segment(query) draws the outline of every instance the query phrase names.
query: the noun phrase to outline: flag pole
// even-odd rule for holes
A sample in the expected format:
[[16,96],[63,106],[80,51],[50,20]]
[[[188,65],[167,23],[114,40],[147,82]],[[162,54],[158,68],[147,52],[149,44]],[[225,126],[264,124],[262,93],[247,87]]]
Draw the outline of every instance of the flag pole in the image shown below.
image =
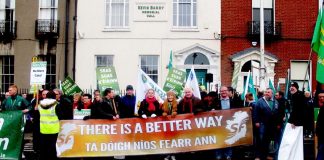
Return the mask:
[[260,88],[261,90],[265,90],[266,89],[265,86],[265,66],[264,57],[265,59],[264,54],[264,19],[263,0],[260,0],[260,67],[261,65],[260,69],[261,73],[260,71]]
[[[308,74],[309,67],[310,63],[310,61],[312,54],[312,47],[310,50],[307,66],[306,71],[303,82],[303,86],[302,84],[303,88],[302,91],[304,92],[305,91],[305,87],[304,87],[307,76],[307,75],[312,76]],[[312,87],[311,85],[310,87]],[[310,78],[309,79],[310,81]]]

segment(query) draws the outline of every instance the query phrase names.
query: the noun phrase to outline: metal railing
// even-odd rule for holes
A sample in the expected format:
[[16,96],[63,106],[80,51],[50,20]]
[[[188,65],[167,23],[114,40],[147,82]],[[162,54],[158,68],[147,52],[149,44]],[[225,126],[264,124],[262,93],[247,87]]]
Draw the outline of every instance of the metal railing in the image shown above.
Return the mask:
[[[264,22],[264,32],[265,36],[269,36],[280,37],[281,35],[281,22],[265,21]],[[251,36],[255,36],[260,35],[260,21],[249,21],[248,24],[248,35]]]
[[49,19],[37,19],[35,23],[35,34],[36,38],[40,38],[38,39],[45,38],[58,38],[59,36],[60,27],[60,22],[59,20]]
[[0,20],[0,38],[1,40],[5,39],[10,40],[15,39],[17,36],[17,21],[12,21]]

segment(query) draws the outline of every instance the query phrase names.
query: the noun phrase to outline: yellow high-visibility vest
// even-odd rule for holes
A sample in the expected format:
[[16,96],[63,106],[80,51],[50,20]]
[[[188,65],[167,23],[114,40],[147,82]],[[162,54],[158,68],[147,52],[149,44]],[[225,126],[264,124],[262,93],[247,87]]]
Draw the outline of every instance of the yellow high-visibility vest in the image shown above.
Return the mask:
[[54,106],[48,109],[43,109],[42,107],[38,107],[40,114],[40,132],[43,134],[54,134],[59,132],[60,128],[59,120],[57,116],[55,111],[56,105],[56,103]]

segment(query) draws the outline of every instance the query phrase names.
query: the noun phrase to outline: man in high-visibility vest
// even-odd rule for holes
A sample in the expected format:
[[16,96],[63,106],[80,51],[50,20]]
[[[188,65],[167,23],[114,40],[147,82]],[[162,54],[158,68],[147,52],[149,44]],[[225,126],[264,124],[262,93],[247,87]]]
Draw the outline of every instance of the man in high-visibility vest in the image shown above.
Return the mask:
[[62,113],[58,104],[58,103],[55,98],[56,96],[55,92],[51,91],[49,91],[46,96],[46,99],[41,100],[39,105],[38,108],[40,115],[40,131],[41,135],[40,154],[40,159],[44,159],[48,160],[57,159],[56,152],[56,142],[58,134],[60,129],[59,118],[61,117]]

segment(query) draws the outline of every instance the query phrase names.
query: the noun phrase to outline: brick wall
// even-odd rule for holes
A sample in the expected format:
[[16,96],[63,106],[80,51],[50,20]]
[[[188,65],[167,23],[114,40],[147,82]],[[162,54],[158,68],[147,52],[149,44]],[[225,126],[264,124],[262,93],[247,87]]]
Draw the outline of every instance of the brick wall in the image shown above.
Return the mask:
[[[286,72],[290,65],[290,60],[307,60],[310,52],[310,45],[314,27],[316,22],[318,1],[306,2],[302,0],[298,0],[296,1],[284,1],[276,1],[275,12],[276,22],[282,22],[281,39],[265,43],[265,50],[277,56],[279,60],[275,68],[275,85],[279,78],[286,77]],[[241,0],[236,1],[232,0],[223,0],[221,6],[222,11],[221,20],[222,39],[221,44],[221,68],[222,84],[230,86],[233,72],[233,64],[229,58],[232,55],[247,48],[252,47],[251,42],[247,37],[248,28],[247,23],[252,20],[252,0],[245,1]],[[315,82],[316,60],[316,56],[314,53],[312,57],[313,79],[313,84],[316,84]]]

